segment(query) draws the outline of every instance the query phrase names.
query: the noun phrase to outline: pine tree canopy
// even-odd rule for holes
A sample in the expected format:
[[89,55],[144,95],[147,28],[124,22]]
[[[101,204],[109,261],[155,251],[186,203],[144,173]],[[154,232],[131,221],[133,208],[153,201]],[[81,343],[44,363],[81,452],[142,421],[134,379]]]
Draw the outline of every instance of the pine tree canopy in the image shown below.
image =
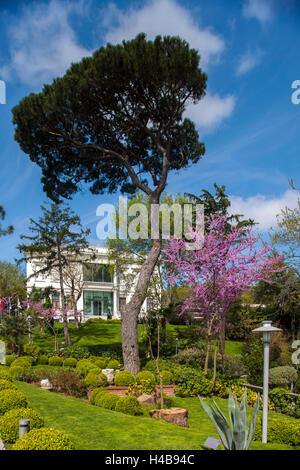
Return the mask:
[[205,145],[199,142],[199,137],[194,124],[182,115],[188,103],[197,103],[205,94],[207,76],[199,67],[200,58],[196,50],[190,49],[188,44],[178,37],[158,37],[153,41],[147,41],[144,33],[134,39],[118,45],[107,44],[96,51],[92,56],[72,65],[62,78],[56,78],[51,85],[45,85],[41,93],[27,95],[13,110],[13,122],[15,126],[15,139],[26,154],[41,167],[43,175],[42,180],[47,196],[56,201],[63,197],[69,198],[79,190],[82,182],[88,185],[92,193],[114,192],[119,189],[123,192],[132,193],[138,188],[149,195],[153,190],[161,192],[165,188],[168,170],[178,170],[198,161],[205,152]]

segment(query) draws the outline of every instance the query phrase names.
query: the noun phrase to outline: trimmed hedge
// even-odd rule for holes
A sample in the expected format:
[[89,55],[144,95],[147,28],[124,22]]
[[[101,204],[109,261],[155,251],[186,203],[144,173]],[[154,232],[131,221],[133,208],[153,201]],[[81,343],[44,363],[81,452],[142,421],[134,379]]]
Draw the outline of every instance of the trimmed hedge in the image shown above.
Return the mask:
[[120,364],[119,361],[115,360],[110,360],[107,365],[107,368],[110,369],[114,369],[114,370],[118,369]]
[[[281,418],[275,418],[268,421],[268,442],[273,443],[279,443],[286,444],[292,446],[300,446],[300,422],[297,420],[292,420]],[[258,419],[256,429],[254,435],[254,440],[261,440],[262,430],[262,424],[261,419]]]
[[51,366],[62,366],[63,364],[63,359],[61,357],[57,356],[52,356],[54,357],[50,357],[48,363]]
[[105,390],[102,388],[95,388],[91,393],[89,399],[90,404],[95,405],[96,398],[100,392],[102,392]]
[[26,408],[28,404],[25,395],[21,392],[17,390],[12,390],[9,389],[5,390],[1,390],[0,393],[0,416],[12,409],[19,408]]
[[4,379],[0,379],[0,389],[3,390],[9,389],[16,390],[17,390],[17,388],[15,384],[13,384],[11,380]]
[[0,366],[0,379],[10,380],[11,381],[10,371],[7,370],[1,367],[1,364]]
[[0,435],[1,439],[5,442],[11,443],[15,442],[18,438],[19,434],[19,419],[30,419],[30,429],[41,428],[44,424],[44,420],[42,416],[37,412],[29,408],[20,408],[18,409],[13,409],[5,413],[0,419]]
[[141,385],[147,381],[149,384],[154,386],[156,383],[156,378],[154,374],[152,372],[144,370],[144,371],[139,372],[136,376],[136,383]]
[[116,406],[121,397],[120,397],[116,394],[111,393],[107,392],[109,393],[103,394],[101,395],[99,399],[97,404],[102,407],[106,409],[115,410],[116,408]]
[[49,356],[43,355],[39,356],[37,359],[37,363],[41,365],[48,365],[49,360],[48,357]]
[[34,429],[25,434],[19,439],[15,443],[12,447],[12,450],[74,450],[74,446],[69,438],[65,432],[51,428],[42,428],[38,429]]
[[116,386],[129,386],[134,384],[135,382],[135,378],[133,374],[131,372],[127,371],[120,371],[120,372],[116,374],[114,378],[114,382]]
[[63,366],[66,367],[75,368],[77,364],[77,359],[70,357],[71,358],[66,358],[63,363]]
[[120,397],[117,403],[116,404],[115,411],[116,411],[131,415],[136,415],[140,414],[141,410],[141,405],[135,396],[130,395],[126,395],[128,396]]
[[79,360],[76,365],[76,369],[78,370],[81,375],[86,376],[92,369],[96,369],[99,370],[95,364],[91,361],[87,359],[81,359],[83,360]]
[[89,387],[95,388],[100,386],[105,388],[108,384],[107,376],[100,372],[99,374],[100,370],[92,369],[87,375],[84,380],[85,380],[86,385]]
[[173,383],[173,375],[170,371],[164,370],[162,370],[161,373],[163,381],[163,385],[169,385]]
[[6,355],[5,360],[5,364],[6,366],[10,366],[12,363],[16,358],[14,355]]

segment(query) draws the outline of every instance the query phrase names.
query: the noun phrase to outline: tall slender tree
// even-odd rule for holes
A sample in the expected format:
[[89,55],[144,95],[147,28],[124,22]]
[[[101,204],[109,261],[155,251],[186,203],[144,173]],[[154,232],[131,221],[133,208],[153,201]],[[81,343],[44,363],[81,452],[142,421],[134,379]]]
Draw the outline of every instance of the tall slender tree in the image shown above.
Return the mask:
[[[182,116],[188,103],[198,103],[205,94],[207,76],[199,67],[199,53],[178,37],[156,37],[154,41],[147,41],[144,34],[139,34],[136,38],[118,45],[108,45],[97,50],[92,56],[72,65],[63,77],[55,79],[51,85],[46,85],[41,93],[27,96],[13,110],[13,122],[16,127],[15,138],[25,153],[42,168],[44,189],[49,197],[56,200],[62,197],[69,198],[80,189],[80,181],[88,184],[92,193],[97,194],[117,191],[132,193],[139,189],[149,197],[150,216],[154,218],[153,204],[158,204],[166,185],[169,172],[176,171],[198,162],[205,152],[204,144],[200,143],[194,124]],[[161,237],[159,233],[153,240],[149,253],[141,267],[134,294],[124,309],[122,317],[122,339],[124,367],[136,374],[140,367],[138,349],[137,318],[144,300],[150,279],[161,251]]]
[[[12,233],[14,229],[12,225],[11,225],[5,229],[3,228],[2,227],[0,223],[0,236],[4,236],[5,235],[10,234]],[[4,220],[6,214],[4,209],[1,205],[0,207],[0,220]]]
[[[41,206],[43,215],[36,221],[30,218],[30,225],[29,229],[33,235],[22,235],[21,239],[29,241],[29,244],[21,244],[17,247],[24,256],[23,260],[34,260],[37,269],[33,276],[45,273],[53,273],[57,272],[60,286],[60,298],[62,313],[66,306],[64,279],[64,269],[72,263],[78,263],[78,257],[88,249],[88,243],[86,238],[90,231],[83,229],[79,218],[67,205],[62,203],[58,204],[51,203],[49,208]],[[68,328],[68,322],[67,315],[63,314],[64,333],[67,347],[71,345],[71,341]]]

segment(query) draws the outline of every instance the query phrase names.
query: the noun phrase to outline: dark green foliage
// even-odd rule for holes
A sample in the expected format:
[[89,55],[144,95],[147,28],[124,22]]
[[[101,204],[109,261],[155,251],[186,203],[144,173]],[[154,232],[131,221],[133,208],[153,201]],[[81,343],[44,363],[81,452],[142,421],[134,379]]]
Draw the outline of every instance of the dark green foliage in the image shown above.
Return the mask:
[[8,349],[14,353],[19,354],[22,350],[25,339],[28,332],[28,323],[25,315],[18,315],[17,309],[12,309],[9,315],[3,316],[0,327],[0,337],[6,338],[5,339]]
[[261,339],[258,337],[251,334],[243,344],[242,357],[243,363],[246,368],[248,373],[250,373],[250,382],[255,385],[262,385],[263,369],[263,347]]
[[[152,169],[154,182],[160,179],[162,170],[162,156],[160,144],[169,149],[169,167],[174,171],[196,162],[205,153],[204,145],[199,143],[194,125],[186,118],[182,123],[182,114],[187,101],[197,102],[203,97],[206,86],[206,76],[199,67],[199,54],[178,37],[158,37],[153,41],[146,41],[145,35],[141,34],[136,39],[114,46],[109,44],[96,51],[92,57],[83,59],[80,63],[72,65],[63,78],[55,79],[52,85],[46,85],[40,94],[32,94],[25,98],[13,110],[13,122],[16,126],[15,138],[24,152],[30,155],[30,159],[42,167],[44,188],[49,197],[69,196],[79,189],[78,182],[83,180],[91,185],[91,191],[96,194],[107,190],[111,192],[120,187],[122,191],[132,192],[138,185],[143,191],[146,185],[142,178]],[[139,164],[140,181],[131,176],[131,170]]]
[[[12,233],[14,229],[12,225],[5,229],[1,227],[3,226],[0,224],[0,236],[4,236],[5,235],[10,234]],[[4,220],[6,214],[5,211],[1,205],[0,207],[0,220]],[[0,295],[5,295],[3,294],[2,294]]]
[[275,406],[275,410],[280,413],[286,414],[292,416],[296,418],[300,418],[300,398],[294,395],[289,394],[287,390],[282,388],[274,388],[269,391],[269,399],[273,402]]

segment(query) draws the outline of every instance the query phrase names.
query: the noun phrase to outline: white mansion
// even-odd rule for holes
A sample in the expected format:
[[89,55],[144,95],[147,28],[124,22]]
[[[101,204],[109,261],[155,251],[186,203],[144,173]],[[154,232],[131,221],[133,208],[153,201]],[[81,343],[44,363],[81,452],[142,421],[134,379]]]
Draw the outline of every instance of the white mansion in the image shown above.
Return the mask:
[[[130,286],[115,273],[112,274],[109,268],[108,249],[104,247],[91,247],[96,256],[91,259],[90,262],[80,262],[76,263],[76,269],[77,283],[80,287],[77,291],[77,310],[83,313],[83,322],[89,318],[101,318],[105,319],[109,318],[116,319],[121,317],[120,312],[122,304],[128,302],[133,294],[134,290],[135,282],[131,282]],[[58,308],[61,306],[59,293],[60,287],[57,273],[37,273],[41,268],[41,262],[33,259],[27,259],[27,290],[29,295],[33,287],[40,289],[51,286],[55,291],[51,296],[52,306]],[[141,312],[141,315],[145,314],[152,300],[148,298],[144,301]],[[66,298],[70,296],[70,284],[65,278],[64,283],[64,287]],[[128,267],[128,273],[133,272],[136,268],[135,264]]]

